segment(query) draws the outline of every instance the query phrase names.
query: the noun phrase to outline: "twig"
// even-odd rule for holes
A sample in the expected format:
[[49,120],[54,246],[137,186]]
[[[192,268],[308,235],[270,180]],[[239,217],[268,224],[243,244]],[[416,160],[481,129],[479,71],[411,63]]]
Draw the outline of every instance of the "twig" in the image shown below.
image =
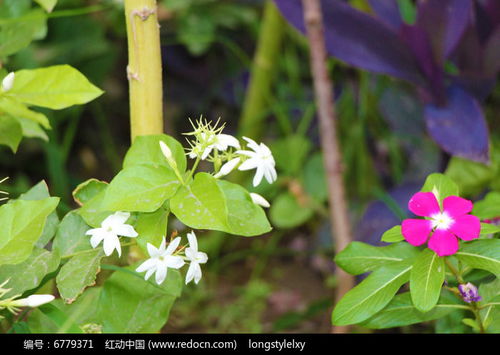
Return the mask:
[[[304,17],[310,48],[311,69],[313,80],[320,127],[320,138],[323,151],[324,164],[327,176],[330,210],[330,216],[332,227],[331,234],[337,253],[345,248],[352,239],[342,174],[343,170],[342,159],[336,132],[336,120],[333,99],[333,84],[329,77],[326,61],[327,57],[324,38],[323,24],[320,0],[302,0],[304,11]],[[338,284],[335,297],[337,302],[354,284],[354,278],[338,267],[336,273]],[[334,327],[331,332],[338,333],[344,333],[348,331],[349,327]]]

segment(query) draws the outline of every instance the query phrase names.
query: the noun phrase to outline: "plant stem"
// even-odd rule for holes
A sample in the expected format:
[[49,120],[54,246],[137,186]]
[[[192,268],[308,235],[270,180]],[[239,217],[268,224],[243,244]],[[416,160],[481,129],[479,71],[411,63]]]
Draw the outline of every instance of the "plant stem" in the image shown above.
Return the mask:
[[161,55],[159,25],[157,19],[157,11],[156,0],[124,0],[128,43],[129,63],[127,69],[127,75],[129,80],[131,140],[140,135],[155,134],[163,134],[162,78]]
[[464,284],[465,282],[462,277],[460,273],[458,271],[451,263],[446,256],[444,259],[445,263],[457,280],[460,284]]
[[256,52],[254,56],[251,72],[251,78],[246,93],[239,125],[239,131],[240,135],[251,137],[256,140],[260,139],[263,131],[263,122],[271,93],[271,88],[274,77],[277,60],[286,24],[272,0],[267,0],[264,9],[264,13],[259,35]]
[[[302,0],[304,11],[304,16],[310,48],[311,71],[314,83],[314,87],[319,120],[321,145],[323,150],[324,163],[327,176],[331,223],[332,227],[331,232],[336,252],[343,250],[352,239],[350,224],[345,196],[345,189],[343,183],[343,170],[342,161],[336,129],[337,120],[335,116],[334,103],[332,99],[333,91],[333,84],[329,77],[327,66],[327,58],[320,0]],[[354,278],[338,267],[336,273],[338,280],[338,286],[336,290],[336,301],[338,302],[343,295],[354,286]],[[349,327],[336,327],[331,331],[340,333],[348,331]]]

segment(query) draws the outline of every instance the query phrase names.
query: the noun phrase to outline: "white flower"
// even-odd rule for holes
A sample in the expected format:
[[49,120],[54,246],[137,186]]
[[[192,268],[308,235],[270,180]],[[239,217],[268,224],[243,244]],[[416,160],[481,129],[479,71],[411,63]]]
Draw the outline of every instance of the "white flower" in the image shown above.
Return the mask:
[[101,228],[90,229],[86,233],[86,235],[91,235],[90,243],[94,249],[103,241],[103,245],[104,251],[107,256],[111,255],[115,248],[121,257],[121,245],[118,236],[122,236],[126,237],[135,238],[138,234],[131,225],[125,224],[131,213],[125,212],[116,212],[105,219],[101,224]]
[[189,247],[185,249],[185,255],[189,259],[190,265],[186,277],[185,282],[186,284],[192,281],[193,279],[196,284],[201,280],[202,274],[201,268],[199,264],[203,264],[207,262],[208,258],[207,254],[203,252],[198,252],[198,245],[195,233],[193,232],[186,234],[189,242]]
[[6,75],[2,81],[2,90],[5,92],[9,91],[13,86],[15,77],[15,73],[14,72],[10,72],[10,73]]
[[266,208],[269,208],[270,206],[269,202],[263,197],[260,195],[256,193],[250,193],[250,197],[251,197],[253,202],[256,204]]
[[277,178],[277,174],[275,168],[275,161],[269,148],[263,143],[258,144],[250,138],[242,137],[248,142],[247,146],[254,151],[244,150],[237,150],[236,153],[250,157],[240,165],[238,169],[244,171],[246,170],[257,169],[253,180],[253,186],[258,186],[264,176],[269,183],[273,183]]
[[138,272],[142,272],[146,271],[145,280],[148,280],[153,273],[156,273],[155,280],[158,285],[162,284],[166,278],[168,268],[180,269],[185,263],[181,256],[172,255],[179,245],[181,238],[177,236],[166,248],[166,240],[164,238],[158,249],[148,242],[147,247],[150,258],[141,264],[136,270]]
[[215,178],[219,178],[228,174],[237,166],[241,159],[239,158],[234,158],[224,164],[221,168],[218,173],[214,175]]
[[33,308],[50,302],[54,300],[56,298],[52,295],[44,294],[40,295],[32,295],[26,298],[16,300],[11,302],[11,305],[15,307],[31,307]]
[[[222,134],[208,135],[204,133],[201,133],[202,140],[201,144],[204,145],[209,144],[204,150],[201,156],[202,160],[206,159],[212,151],[213,149],[217,149],[219,151],[226,151],[229,147],[233,147],[240,150],[240,144],[238,140],[234,137],[226,134]],[[189,157],[192,157],[193,152],[191,152]],[[196,155],[193,156],[196,157]]]

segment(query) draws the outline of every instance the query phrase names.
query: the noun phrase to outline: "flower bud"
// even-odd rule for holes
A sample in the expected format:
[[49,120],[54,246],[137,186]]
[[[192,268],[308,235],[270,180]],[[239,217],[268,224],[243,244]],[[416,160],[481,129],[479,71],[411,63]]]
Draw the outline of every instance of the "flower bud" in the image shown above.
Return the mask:
[[466,284],[459,284],[458,288],[462,297],[465,302],[469,303],[473,302],[477,302],[481,300],[481,296],[479,296],[477,287],[471,283],[470,282]]
[[252,199],[252,201],[256,204],[266,208],[269,208],[270,206],[269,202],[263,197],[261,195],[254,193],[250,193],[250,195]]
[[11,305],[18,307],[37,307],[50,302],[54,300],[56,298],[52,295],[44,294],[40,295],[32,295],[26,298],[13,301]]
[[9,91],[13,86],[15,77],[15,73],[14,72],[10,72],[10,73],[6,75],[2,81],[2,90],[5,92]]

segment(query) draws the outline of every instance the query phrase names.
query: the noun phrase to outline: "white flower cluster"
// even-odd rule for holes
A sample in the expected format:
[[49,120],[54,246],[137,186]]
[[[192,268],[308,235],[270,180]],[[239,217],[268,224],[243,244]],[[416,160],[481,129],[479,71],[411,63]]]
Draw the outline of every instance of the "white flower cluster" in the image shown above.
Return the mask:
[[[31,295],[25,298],[17,299],[20,295],[17,295],[6,299],[0,300],[0,310],[6,309],[15,315],[18,312],[20,307],[29,307],[34,308],[50,302],[56,298],[52,295],[46,294],[38,294],[36,295]],[[10,280],[5,280],[0,286],[0,298],[1,298],[12,289],[3,288]],[[0,315],[0,319],[2,318]]]
[[[150,257],[137,268],[136,272],[142,272],[146,271],[145,278],[147,281],[151,275],[156,273],[156,283],[161,284],[165,280],[168,268],[178,269],[185,265],[186,260],[190,262],[190,266],[186,275],[186,284],[193,280],[198,283],[202,277],[201,269],[199,265],[207,262],[208,258],[206,254],[198,251],[198,245],[195,232],[187,233],[189,243],[189,247],[177,251],[182,238],[178,237],[171,241],[167,247],[165,237],[158,248],[147,242],[147,249]],[[88,230],[86,234],[91,236],[90,243],[94,249],[102,242],[105,255],[110,256],[115,249],[120,257],[121,255],[121,247],[119,236],[134,238],[139,235],[132,226],[125,223],[131,215],[127,212],[117,212],[107,217],[101,224],[101,227]],[[184,256],[179,255],[183,252]]]
[[[213,125],[201,119],[193,124],[194,131],[185,134],[193,137],[193,140],[188,140],[190,147],[187,155],[192,159],[213,161],[216,172],[214,178],[220,178],[227,175],[236,169],[242,171],[252,170],[255,169],[255,174],[253,180],[253,187],[258,186],[264,178],[271,184],[277,180],[277,173],[275,167],[275,161],[271,151],[263,142],[259,144],[247,137],[243,137],[249,149],[241,149],[241,145],[236,137],[222,133],[224,126],[217,127],[218,121]],[[251,193],[252,200],[256,203],[264,207],[269,207],[269,203],[261,196],[255,193]],[[160,143],[163,152],[167,159],[171,158],[171,154],[166,153],[164,149],[165,144]]]
[[179,269],[185,265],[187,260],[190,264],[185,279],[186,284],[194,280],[196,284],[201,280],[202,274],[200,264],[205,264],[208,260],[207,254],[198,250],[198,244],[196,236],[194,232],[187,233],[189,247],[179,247],[181,241],[181,237],[174,238],[166,247],[166,242],[165,237],[158,248],[149,243],[147,245],[148,253],[151,256],[136,269],[137,272],[146,272],[144,280],[148,280],[154,273],[156,283],[160,285],[166,280],[168,268]]

